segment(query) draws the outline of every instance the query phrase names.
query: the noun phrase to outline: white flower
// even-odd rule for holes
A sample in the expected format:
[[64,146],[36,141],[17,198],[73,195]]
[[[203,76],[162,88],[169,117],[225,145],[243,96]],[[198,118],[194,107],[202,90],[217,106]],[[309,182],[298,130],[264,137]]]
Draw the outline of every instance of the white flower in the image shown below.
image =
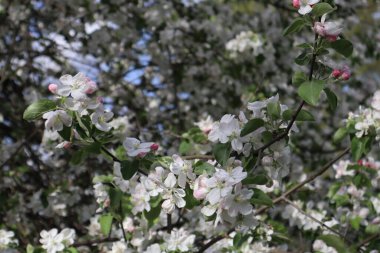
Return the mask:
[[101,205],[101,206],[105,204],[105,202],[109,199],[106,185],[105,185],[101,183],[97,183],[93,186],[94,188],[94,193],[97,203]]
[[221,119],[220,122],[215,122],[208,136],[208,139],[213,142],[217,142],[218,141],[222,143],[226,143],[229,141],[229,137],[232,136],[240,136],[240,128],[238,120],[233,115],[227,114],[228,115],[224,115]]
[[207,184],[207,181],[208,179],[206,175],[201,175],[195,180],[194,184],[193,195],[196,199],[200,200],[205,198],[209,190],[209,188]]
[[62,240],[66,247],[67,246],[72,245],[74,242],[76,235],[75,231],[74,229],[64,228],[60,233],[63,237],[63,239]]
[[378,111],[380,111],[380,90],[379,90],[375,92],[373,98],[372,102],[371,103],[372,108]]
[[171,232],[170,236],[165,234],[164,238],[166,242],[168,251],[175,251],[179,250],[181,252],[186,252],[190,250],[194,244],[195,239],[195,235],[190,235],[182,228],[178,230],[178,229],[174,228]]
[[149,204],[150,197],[149,193],[148,193],[143,185],[143,184],[140,183],[135,186],[137,187],[132,188],[132,192],[131,193],[132,197],[131,201],[133,205],[132,213],[135,214],[136,214],[145,210],[149,212],[151,209],[150,202]]
[[380,200],[379,198],[371,197],[370,199],[377,214],[380,214]]
[[48,253],[55,253],[64,250],[65,246],[63,242],[64,236],[63,234],[58,234],[58,230],[54,228],[48,231],[45,230],[41,231],[40,236],[41,236],[40,243],[42,244],[42,248],[44,248],[47,252]]
[[110,121],[112,119],[113,115],[113,113],[111,112],[104,111],[102,107],[99,108],[99,109],[91,114],[91,120],[93,124],[94,124],[96,128],[102,131],[108,132],[111,128],[111,125],[107,122]]
[[167,173],[164,169],[163,167],[159,166],[155,168],[155,170],[150,172],[147,178],[146,177],[142,177],[141,181],[146,189],[149,193],[149,195],[154,197],[159,195],[163,190],[163,182],[167,175]]
[[148,247],[147,248],[143,253],[161,253],[160,245],[156,243],[157,244],[153,244]]
[[319,2],[321,0],[300,0],[300,7],[298,11],[301,15],[305,15],[311,12],[312,10],[311,4],[312,5],[313,5]]
[[0,229],[0,251],[1,249],[5,249],[7,248],[9,244],[18,244],[18,240],[13,238],[15,235],[13,231],[9,231],[2,229]]
[[101,231],[101,227],[99,221],[99,215],[96,216],[91,218],[90,219],[90,225],[87,227],[89,235],[92,236],[96,236],[100,235]]
[[240,183],[235,186],[235,193],[233,194],[228,195],[225,202],[225,208],[228,212],[228,214],[232,217],[236,217],[239,213],[243,215],[247,215],[251,213],[252,213],[253,209],[252,205],[250,204],[250,200],[253,194],[253,191],[245,188],[243,190],[241,183]]
[[277,103],[279,100],[279,94],[276,94],[276,95],[269,98],[269,99],[262,101],[257,101],[250,103],[248,103],[247,108],[247,109],[252,111],[253,115],[252,113],[253,118],[263,118],[264,116],[261,111],[262,109],[266,108],[269,103]]
[[194,125],[198,126],[201,130],[202,131],[206,134],[207,134],[211,131],[212,127],[212,126],[214,122],[211,117],[212,116],[209,116],[205,119],[201,120],[198,122],[194,123]]
[[166,200],[162,203],[162,207],[166,213],[172,213],[174,210],[176,205],[179,208],[183,208],[186,204],[185,200],[183,198],[186,194],[184,190],[180,188],[176,188],[177,181],[174,174],[173,173],[169,173],[164,183],[165,188],[161,198],[165,199]]
[[129,250],[126,243],[121,241],[117,241],[119,242],[114,242],[112,245],[112,250],[108,252],[113,253],[128,253],[132,251],[130,250]]
[[43,114],[42,119],[46,119],[45,124],[46,129],[49,130],[55,131],[59,131],[63,130],[63,125],[70,127],[72,123],[72,117],[68,115],[66,111],[62,110],[58,110],[54,111],[50,111]]
[[121,170],[121,166],[119,162],[115,162],[113,168],[114,177],[113,180],[117,187],[123,192],[127,192],[129,187],[129,180],[124,180],[122,176]]
[[344,160],[342,160],[337,163],[339,164],[334,164],[333,167],[334,171],[335,169],[336,175],[335,173],[335,178],[341,178],[343,176],[352,176],[356,173],[355,172],[354,170],[347,170],[347,168],[350,163],[348,160],[342,161]]
[[78,74],[73,77],[73,76],[69,75],[65,75],[63,76],[59,79],[61,83],[60,85],[57,85],[56,92],[58,95],[66,97],[70,95],[75,99],[81,99],[87,96],[86,95],[86,94],[90,94],[94,92],[97,88],[96,84],[83,74],[84,73],[79,72]]
[[170,171],[176,175],[178,176],[178,184],[181,188],[185,188],[186,186],[187,178],[191,180],[195,180],[196,176],[193,172],[193,168],[192,167],[191,162],[185,161],[179,156],[177,155],[173,155],[172,157],[173,161],[170,165]]
[[65,99],[64,103],[65,107],[73,111],[79,112],[80,116],[87,115],[88,113],[87,109],[94,110],[98,108],[98,107],[102,105],[99,101],[98,99],[91,99],[87,97],[85,97],[78,100],[71,98],[69,98]]
[[313,250],[323,253],[339,253],[332,247],[330,247],[325,244],[322,240],[316,240],[313,244]]
[[147,142],[143,143],[139,140],[135,138],[126,138],[124,142],[123,141],[123,145],[127,152],[128,156],[134,157],[140,155],[144,155],[149,152],[151,151],[151,146],[155,143],[151,142]]
[[229,51],[232,58],[236,58],[239,54],[246,52],[251,52],[255,56],[259,55],[263,51],[262,48],[264,43],[262,37],[259,35],[250,31],[242,31],[241,33],[237,35],[234,39],[231,40],[226,43],[226,50]]

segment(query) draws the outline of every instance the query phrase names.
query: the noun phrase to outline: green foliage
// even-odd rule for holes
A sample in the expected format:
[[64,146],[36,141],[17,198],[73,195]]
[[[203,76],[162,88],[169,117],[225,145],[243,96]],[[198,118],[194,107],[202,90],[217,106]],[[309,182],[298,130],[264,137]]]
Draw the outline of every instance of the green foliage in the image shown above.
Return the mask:
[[353,44],[349,41],[345,39],[341,39],[330,43],[330,47],[334,49],[335,51],[348,58],[349,57],[352,55],[353,51]]
[[298,87],[303,83],[307,81],[307,77],[305,73],[304,72],[300,72],[299,71],[295,72],[295,73],[292,78],[292,84],[296,86],[297,87]]
[[272,200],[267,194],[260,190],[256,188],[253,188],[253,190],[254,192],[250,202],[254,205],[260,205],[273,206],[273,202]]
[[266,185],[270,180],[270,179],[267,175],[263,174],[256,174],[258,175],[253,175],[246,178],[241,182],[245,185],[251,185],[249,184],[258,185]]
[[330,88],[325,88],[324,91],[327,97],[328,102],[329,106],[329,108],[333,111],[335,111],[337,107],[338,103],[338,99],[334,92],[329,89]]
[[317,17],[319,17],[323,16],[323,15],[331,12],[335,10],[334,9],[330,4],[326,3],[317,3],[317,4],[313,6],[312,14]]
[[302,18],[297,18],[283,31],[283,35],[285,36],[292,35],[292,34],[300,32],[305,27],[306,23],[304,19]]
[[112,215],[108,213],[109,214],[104,214],[99,217],[99,221],[101,228],[101,232],[102,232],[104,236],[108,236],[111,230],[112,226],[113,217]]
[[349,253],[352,251],[348,250],[348,246],[346,245],[345,244],[341,238],[335,235],[331,234],[326,234],[328,235],[322,235],[317,238],[325,242],[328,246],[332,247],[338,251],[338,253]]
[[[315,120],[313,115],[308,111],[303,109],[301,109],[297,116],[296,121],[313,121]],[[283,119],[286,120],[291,120],[293,116],[293,112],[290,110],[285,110],[282,115]]]
[[230,155],[231,151],[231,145],[229,142],[224,144],[220,143],[214,145],[213,150],[213,154],[217,162],[223,166],[225,165]]
[[204,174],[205,173],[209,175],[212,175],[215,171],[215,167],[209,163],[208,163],[204,161],[198,161],[193,165],[194,171],[195,174],[200,175]]
[[264,126],[265,123],[263,119],[258,118],[256,119],[252,119],[247,122],[242,129],[240,135],[242,137],[247,135],[251,133],[261,127]]
[[276,120],[280,118],[281,116],[281,109],[280,104],[279,102],[273,103],[275,102],[270,102],[269,104],[268,102],[267,109],[268,115],[274,120]]
[[137,171],[139,168],[139,160],[135,159],[136,160],[128,161],[130,160],[125,160],[121,161],[120,166],[121,164],[121,170],[122,176],[124,180],[128,180],[133,177],[133,176]]
[[24,112],[23,117],[24,120],[26,120],[30,121],[35,120],[41,118],[44,113],[57,109],[57,106],[55,102],[51,100],[47,99],[42,99],[35,102],[28,106]]
[[335,133],[333,137],[333,141],[334,143],[338,143],[342,141],[348,134],[348,133],[346,128],[339,128]]
[[306,102],[311,105],[316,106],[318,103],[320,96],[321,93],[324,88],[324,81],[314,80],[312,81],[303,83],[299,88],[298,91],[298,95]]

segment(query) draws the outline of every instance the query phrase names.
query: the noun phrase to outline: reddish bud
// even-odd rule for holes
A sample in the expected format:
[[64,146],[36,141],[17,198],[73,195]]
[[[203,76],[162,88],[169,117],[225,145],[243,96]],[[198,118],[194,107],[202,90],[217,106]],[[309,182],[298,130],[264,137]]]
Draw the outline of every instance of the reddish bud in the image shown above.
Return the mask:
[[153,152],[154,151],[158,150],[159,146],[159,145],[155,143],[151,145],[150,148]]
[[137,155],[137,156],[141,158],[145,156],[147,154],[144,152],[142,152]]
[[301,8],[300,7],[300,0],[293,0],[293,7],[297,9]]
[[349,72],[343,72],[342,76],[340,77],[344,80],[349,80],[351,76],[351,73]]
[[49,84],[48,89],[51,93],[56,94],[57,93],[58,85],[53,83],[51,84]]
[[329,42],[333,42],[337,40],[338,36],[330,35],[328,36],[326,36],[326,38]]
[[334,69],[332,73],[332,75],[334,78],[338,78],[342,75],[342,71],[338,69]]

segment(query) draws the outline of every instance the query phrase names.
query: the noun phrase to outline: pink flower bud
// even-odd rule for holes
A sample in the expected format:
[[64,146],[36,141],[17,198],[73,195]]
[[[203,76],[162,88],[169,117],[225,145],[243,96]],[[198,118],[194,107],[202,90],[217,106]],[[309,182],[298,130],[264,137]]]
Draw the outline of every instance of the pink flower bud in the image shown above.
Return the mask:
[[207,181],[208,180],[206,176],[205,175],[201,175],[196,179],[194,183],[194,187],[193,196],[198,200],[204,199],[206,196],[208,192]]
[[65,141],[63,146],[65,149],[69,149],[72,145],[72,143],[67,141]]
[[85,91],[86,94],[91,94],[97,90],[97,84],[93,81],[89,79],[88,78],[88,82],[86,84],[87,87]]
[[324,35],[325,37],[325,29],[323,23],[319,22],[315,22],[315,23],[313,28],[314,32],[323,37]]
[[297,9],[301,8],[300,7],[300,0],[293,0],[293,7]]
[[338,78],[342,75],[342,71],[338,69],[334,69],[332,73],[332,75],[334,78]]
[[146,154],[146,152],[140,152],[137,156],[141,158],[143,158]]
[[58,85],[53,83],[51,84],[49,84],[48,89],[51,93],[56,94],[57,93]]
[[159,146],[159,145],[155,143],[151,145],[150,148],[153,152],[154,151],[158,150]]
[[337,40],[338,36],[331,35],[327,35],[329,36],[326,36],[326,38],[329,42],[333,42]]
[[351,76],[351,73],[349,72],[343,72],[342,76],[340,77],[344,80],[349,80]]

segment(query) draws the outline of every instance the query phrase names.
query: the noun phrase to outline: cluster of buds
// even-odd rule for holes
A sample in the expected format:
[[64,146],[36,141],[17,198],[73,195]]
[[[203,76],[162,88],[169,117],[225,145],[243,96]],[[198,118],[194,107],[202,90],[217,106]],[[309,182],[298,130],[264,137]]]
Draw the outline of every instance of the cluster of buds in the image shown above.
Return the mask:
[[351,76],[351,73],[348,67],[346,66],[345,66],[341,69],[334,69],[331,74],[332,77],[336,79],[347,80],[349,80]]

